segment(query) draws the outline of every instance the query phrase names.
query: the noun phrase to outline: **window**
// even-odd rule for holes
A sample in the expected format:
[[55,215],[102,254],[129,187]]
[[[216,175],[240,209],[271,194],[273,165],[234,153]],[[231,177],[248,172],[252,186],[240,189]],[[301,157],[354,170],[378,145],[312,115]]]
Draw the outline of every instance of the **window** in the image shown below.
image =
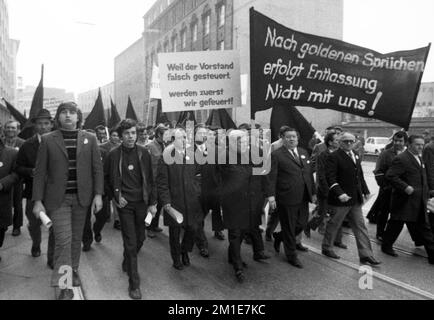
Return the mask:
[[220,27],[224,26],[225,22],[225,6],[224,4],[220,6],[218,10],[218,27]]
[[181,48],[184,49],[186,48],[187,40],[187,33],[185,29],[181,32]]
[[210,14],[208,14],[205,16],[204,23],[204,35],[208,35],[210,32]]
[[165,53],[169,52],[169,44],[167,40],[164,44],[164,51]]
[[177,45],[178,47],[177,41],[177,37],[173,37],[175,38],[172,38],[172,44],[173,52],[177,52]]
[[197,40],[198,27],[197,22],[195,22],[192,27],[192,42],[196,42]]
[[218,45],[218,50],[223,51],[225,50],[225,44],[224,40],[223,40],[219,42]]

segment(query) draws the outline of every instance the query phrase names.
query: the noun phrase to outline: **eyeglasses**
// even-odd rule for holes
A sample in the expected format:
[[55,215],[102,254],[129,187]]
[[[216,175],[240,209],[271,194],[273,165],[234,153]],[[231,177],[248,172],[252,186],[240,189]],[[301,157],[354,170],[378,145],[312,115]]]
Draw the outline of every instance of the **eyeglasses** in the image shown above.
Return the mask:
[[343,143],[349,144],[353,144],[356,142],[353,140],[342,140]]

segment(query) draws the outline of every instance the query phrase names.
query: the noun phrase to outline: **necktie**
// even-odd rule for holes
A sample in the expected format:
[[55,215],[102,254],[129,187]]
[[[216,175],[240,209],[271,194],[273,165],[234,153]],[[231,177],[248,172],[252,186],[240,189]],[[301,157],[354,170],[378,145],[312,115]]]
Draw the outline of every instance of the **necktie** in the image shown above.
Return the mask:
[[301,162],[295,150],[291,150],[291,152],[294,158],[299,165],[301,165]]
[[348,153],[348,154],[354,163],[356,164],[356,160],[353,153],[351,151],[349,152]]
[[420,166],[423,167],[423,161],[421,157],[422,156],[418,156]]

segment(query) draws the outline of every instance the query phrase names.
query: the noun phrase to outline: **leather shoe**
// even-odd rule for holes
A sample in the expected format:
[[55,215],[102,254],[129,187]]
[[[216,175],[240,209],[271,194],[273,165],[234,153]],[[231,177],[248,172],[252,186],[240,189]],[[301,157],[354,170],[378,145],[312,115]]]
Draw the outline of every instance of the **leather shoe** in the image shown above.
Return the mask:
[[381,248],[382,252],[386,254],[394,257],[398,257],[398,255],[395,250],[391,247],[384,247],[382,246]]
[[20,228],[16,228],[18,229],[13,229],[12,233],[12,237],[13,236],[15,237],[20,235],[21,233]]
[[335,259],[340,259],[340,258],[334,251],[330,250],[322,250],[322,254],[330,258]]
[[308,250],[308,248],[303,246],[301,243],[297,243],[296,246],[296,250],[304,252],[307,252]]
[[348,249],[347,245],[343,244],[342,242],[340,243],[336,243],[338,242],[334,243],[334,246],[342,249]]
[[266,255],[262,250],[261,252],[255,253],[253,257],[254,260],[257,261],[265,260],[270,258],[270,256]]
[[60,293],[58,297],[58,300],[73,300],[74,296],[74,293],[72,289],[62,289],[61,288]]
[[117,230],[121,230],[120,222],[119,220],[115,220],[114,223],[113,228]]
[[376,260],[374,257],[363,257],[365,258],[360,258],[360,263],[363,264],[369,264],[373,266],[375,266],[381,264],[381,262]]
[[[243,260],[242,262],[242,267],[244,268],[248,268],[247,262],[246,264]],[[228,263],[233,265],[232,259],[231,261],[229,258]]]
[[289,264],[290,264],[298,268],[302,269],[303,267],[303,266],[299,259],[296,257],[297,258],[289,259],[288,260]]
[[184,268],[183,264],[179,261],[173,263],[173,267],[178,270],[183,270]]
[[127,271],[127,263],[126,259],[123,259],[122,264],[122,271],[126,273]]
[[252,240],[250,235],[246,235],[244,238],[244,242],[249,245],[252,245]]
[[265,236],[265,240],[271,242],[272,240],[272,236],[271,232],[267,231],[266,230]]
[[275,232],[273,233],[274,243],[273,245],[276,252],[279,253],[280,251],[280,245],[281,241],[282,241],[279,233]]
[[73,271],[73,287],[80,287],[81,285],[81,281],[77,271]]
[[241,283],[243,283],[245,279],[244,273],[243,270],[237,270],[235,274],[238,282]]
[[147,236],[152,239],[153,238],[157,237],[156,236],[156,235],[153,230],[149,229],[147,232]]
[[190,260],[188,254],[189,253],[184,253],[181,255],[181,259],[184,266],[190,266]]
[[303,231],[307,238],[310,238],[311,236],[311,229],[308,225]]
[[83,244],[83,246],[82,251],[85,252],[89,252],[91,249],[91,244]]
[[41,253],[41,250],[39,246],[37,247],[32,247],[31,249],[31,253],[32,257],[40,257]]
[[200,255],[205,258],[209,258],[209,254],[208,249],[203,248],[203,249],[200,250]]
[[163,229],[159,227],[156,227],[151,230],[157,233],[159,233],[163,231]]
[[102,237],[100,233],[97,234],[96,233],[94,238],[96,243],[100,243],[102,241]]
[[53,261],[47,261],[47,266],[52,270],[54,270],[54,265]]
[[216,231],[214,234],[215,238],[217,238],[217,239],[222,241],[225,240],[225,237],[222,231]]
[[134,289],[133,290],[130,286],[129,289],[128,288],[130,298],[134,300],[141,300],[142,298],[142,296],[140,288]]

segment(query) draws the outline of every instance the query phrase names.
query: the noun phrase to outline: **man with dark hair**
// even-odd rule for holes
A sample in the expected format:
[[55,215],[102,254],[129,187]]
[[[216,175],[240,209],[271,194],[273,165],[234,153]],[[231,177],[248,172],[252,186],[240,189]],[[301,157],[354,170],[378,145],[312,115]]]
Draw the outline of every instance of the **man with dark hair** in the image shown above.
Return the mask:
[[333,250],[333,246],[339,229],[342,225],[343,221],[347,217],[356,239],[360,261],[363,264],[370,264],[374,266],[380,264],[373,256],[371,244],[362,212],[362,207],[363,203],[370,193],[364,178],[360,157],[353,152],[352,148],[356,141],[355,136],[349,133],[343,133],[340,137],[340,148],[327,157],[325,167],[327,183],[329,185],[328,202],[330,209],[335,213],[327,223],[326,230],[322,244],[322,254],[334,259],[340,258]]
[[379,187],[379,191],[377,199],[378,203],[378,211],[376,215],[377,230],[376,235],[376,239],[382,240],[383,235],[389,215],[390,209],[390,203],[392,191],[392,187],[386,178],[386,173],[391,166],[394,158],[400,153],[404,152],[408,137],[405,132],[399,131],[393,135],[393,144],[392,148],[382,151],[377,161],[375,170],[374,171],[375,178]]
[[271,155],[272,161],[270,177],[271,185],[270,209],[275,210],[277,206],[282,232],[272,234],[275,239],[274,247],[278,253],[280,249],[280,243],[283,241],[286,256],[290,264],[298,268],[304,268],[297,256],[296,247],[296,238],[306,226],[309,214],[308,206],[309,202],[316,203],[316,193],[311,165],[307,151],[298,147],[299,133],[294,129],[286,127],[281,129],[281,134],[283,146],[275,151]]
[[123,271],[128,273],[129,279],[129,286],[128,290],[130,298],[138,300],[142,298],[140,287],[140,278],[138,270],[138,261],[137,257],[138,253],[142,247],[146,237],[145,228],[145,220],[148,212],[155,216],[156,212],[156,205],[157,199],[156,188],[153,177],[151,157],[145,148],[137,144],[137,140],[136,121],[129,119],[125,119],[119,124],[117,131],[122,140],[122,144],[114,149],[110,151],[104,164],[104,171],[106,187],[109,197],[115,199],[117,205],[119,209],[119,215],[124,248],[122,267]]
[[78,273],[80,259],[82,235],[88,207],[91,206],[93,212],[98,212],[102,207],[103,181],[103,170],[97,140],[94,135],[81,130],[82,116],[81,111],[74,102],[67,102],[59,105],[55,117],[55,121],[59,129],[42,136],[37,158],[33,183],[33,198],[34,204],[33,213],[39,218],[41,213],[46,213],[52,220],[55,239],[54,268],[51,280],[51,286],[61,289],[57,297],[61,300],[69,300],[73,299],[74,294],[68,280],[65,286],[63,274],[66,268],[69,276],[72,272],[72,286],[80,286],[81,282]]
[[148,140],[151,141],[154,139],[155,135],[155,131],[153,126],[150,126],[146,127],[147,134],[148,136]]
[[[145,147],[150,154],[151,158],[154,181],[157,181],[157,177],[158,165],[160,159],[162,155],[166,144],[164,138],[165,132],[169,129],[164,125],[159,123],[155,130],[155,136],[153,140],[148,143]],[[159,226],[159,222],[162,208],[161,201],[158,201],[157,206],[157,212],[151,223],[147,228],[149,237],[153,238],[157,235],[155,234],[163,231]]]
[[[22,204],[23,192],[23,183],[21,179],[19,179],[14,186],[12,190],[13,198],[13,227],[12,236],[18,236],[22,233],[20,229],[23,224],[23,208]],[[10,120],[5,123],[5,127],[4,132],[5,136],[4,141],[5,146],[12,148],[18,151],[24,143],[24,140],[18,137],[20,129],[20,124],[16,121]]]
[[146,146],[148,143],[148,136],[146,126],[144,123],[138,123],[137,126],[137,144],[142,146]]
[[[35,128],[36,134],[24,142],[18,153],[16,164],[16,171],[24,181],[24,189],[23,196],[26,200],[26,204],[25,213],[29,223],[28,228],[32,242],[31,255],[38,258],[41,254],[41,250],[40,246],[41,242],[41,221],[33,214],[32,191],[33,178],[34,174],[37,155],[41,140],[43,135],[51,132],[53,125],[51,114],[48,110],[42,109],[32,120]],[[51,268],[53,268],[54,243],[54,237],[52,229],[50,227],[49,235],[47,257],[47,265]]]
[[413,239],[420,239],[428,255],[428,260],[430,264],[434,264],[434,236],[426,218],[427,208],[427,203],[429,195],[425,163],[422,158],[422,152],[425,144],[423,136],[417,135],[411,135],[408,140],[408,146],[407,150],[396,156],[393,160],[392,164],[386,174],[386,179],[391,183],[392,189],[390,208],[391,215],[383,236],[382,251],[387,254],[396,257],[397,255],[393,249],[393,245],[401,232],[405,223]]
[[105,126],[101,125],[100,125],[95,128],[95,131],[99,144],[102,144],[106,142],[107,140],[107,135]]

